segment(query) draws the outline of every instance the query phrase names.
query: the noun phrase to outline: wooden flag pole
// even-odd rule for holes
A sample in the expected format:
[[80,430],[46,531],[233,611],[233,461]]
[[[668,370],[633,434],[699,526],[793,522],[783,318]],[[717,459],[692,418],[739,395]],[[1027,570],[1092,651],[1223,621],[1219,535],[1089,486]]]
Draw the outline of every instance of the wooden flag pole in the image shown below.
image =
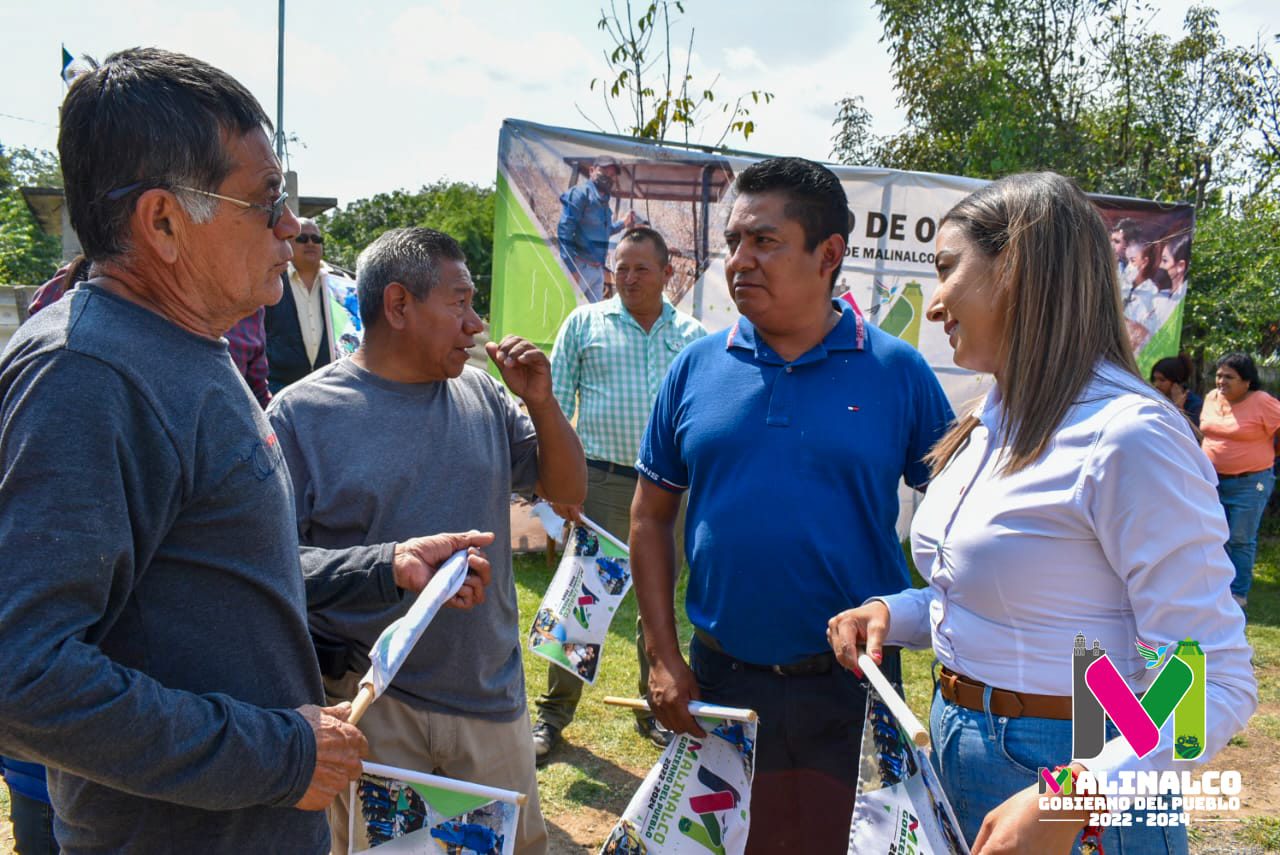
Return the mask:
[[858,664],[886,705],[895,716],[902,727],[907,730],[910,737],[916,746],[926,749],[930,748],[930,738],[927,730],[906,704],[902,698],[883,674],[875,661],[863,652],[858,658]]
[[372,684],[363,684],[352,704],[352,711],[347,722],[356,726],[374,700],[374,692]]

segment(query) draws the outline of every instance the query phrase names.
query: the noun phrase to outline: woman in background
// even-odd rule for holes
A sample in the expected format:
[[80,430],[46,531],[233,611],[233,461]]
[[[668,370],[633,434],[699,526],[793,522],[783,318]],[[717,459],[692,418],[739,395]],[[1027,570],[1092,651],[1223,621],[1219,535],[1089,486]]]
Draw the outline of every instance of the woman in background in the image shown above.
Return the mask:
[[1203,397],[1190,390],[1188,386],[1193,370],[1193,366],[1189,358],[1184,353],[1177,356],[1164,358],[1156,362],[1152,369],[1150,378],[1152,385],[1183,411],[1192,424],[1198,427],[1204,401]]
[[1190,234],[1180,233],[1168,237],[1162,244],[1160,267],[1167,276],[1171,284],[1171,296],[1176,297],[1182,294],[1185,287],[1190,257]]
[[1206,396],[1201,416],[1202,446],[1218,476],[1218,495],[1230,529],[1225,549],[1236,572],[1230,591],[1241,608],[1245,607],[1252,582],[1258,531],[1264,510],[1275,484],[1274,464],[1276,435],[1280,427],[1280,402],[1261,389],[1256,365],[1251,357],[1242,353],[1229,353],[1217,362],[1214,390]]
[[[1228,535],[1214,488],[1214,474],[1184,416],[1139,376],[1126,334],[1112,249],[1102,219],[1075,183],[1054,173],[1009,175],[960,201],[941,221],[936,256],[939,284],[927,311],[929,320],[944,324],[958,366],[995,375],[996,387],[941,439],[929,456],[934,476],[912,523],[912,552],[928,587],[879,598],[831,618],[828,637],[839,662],[854,670],[860,646],[875,660],[882,645],[931,646],[942,666],[930,716],[935,766],[975,855],[1076,852],[1088,813],[1039,811],[1039,768],[1107,773],[1173,768],[1170,733],[1141,759],[1113,729],[1098,756],[1072,761],[1072,657],[1076,634],[1099,642],[1131,693],[1145,692],[1157,672],[1145,669],[1134,639],[1162,645],[1192,637],[1213,663],[1204,683],[1208,721],[1201,761],[1210,759],[1245,723],[1258,702],[1241,613],[1228,594],[1233,571],[1221,547]],[[1108,853],[1186,853],[1186,828],[1157,827],[1154,815],[1137,815],[1131,827],[1095,829]]]

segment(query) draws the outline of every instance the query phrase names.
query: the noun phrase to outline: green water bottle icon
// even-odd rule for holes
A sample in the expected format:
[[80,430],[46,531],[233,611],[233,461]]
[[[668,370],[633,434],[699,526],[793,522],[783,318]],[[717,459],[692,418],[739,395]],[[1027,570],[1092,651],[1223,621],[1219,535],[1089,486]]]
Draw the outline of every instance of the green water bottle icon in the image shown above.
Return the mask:
[[1203,755],[1206,732],[1206,711],[1205,656],[1197,641],[1188,638],[1178,643],[1175,655],[1191,669],[1194,680],[1174,711],[1174,759],[1186,761],[1195,759]]
[[912,346],[918,348],[920,323],[923,312],[923,295],[920,283],[913,280],[906,283],[901,295],[893,304],[880,327],[884,331],[898,337]]

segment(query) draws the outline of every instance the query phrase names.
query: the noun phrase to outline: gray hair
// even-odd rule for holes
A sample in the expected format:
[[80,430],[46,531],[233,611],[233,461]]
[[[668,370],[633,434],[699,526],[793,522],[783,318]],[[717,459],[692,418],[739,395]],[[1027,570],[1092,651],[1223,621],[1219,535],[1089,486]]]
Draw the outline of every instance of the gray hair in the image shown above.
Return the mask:
[[271,125],[265,113],[251,93],[229,75],[197,59],[154,48],[135,48],[110,55],[101,65],[75,78],[63,103],[58,144],[69,216],[87,257],[95,261],[125,254],[129,250],[130,219],[139,194],[154,188],[170,189],[193,220],[206,223],[215,212],[217,200],[176,189],[180,185],[214,191],[235,166],[224,145],[224,136],[237,137]]
[[360,253],[357,262],[357,293],[362,323],[373,328],[381,319],[383,312],[383,296],[387,286],[394,282],[399,283],[417,299],[425,299],[440,280],[440,260],[466,261],[465,254],[456,239],[442,232],[422,226],[389,230],[381,235]]

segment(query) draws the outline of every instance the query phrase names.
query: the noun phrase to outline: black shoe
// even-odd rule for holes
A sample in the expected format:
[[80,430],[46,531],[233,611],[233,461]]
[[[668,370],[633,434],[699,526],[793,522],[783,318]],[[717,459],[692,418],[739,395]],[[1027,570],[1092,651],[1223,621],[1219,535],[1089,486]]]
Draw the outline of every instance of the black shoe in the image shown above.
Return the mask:
[[535,751],[535,760],[536,766],[541,767],[546,763],[552,751],[561,741],[560,729],[539,720],[532,729],[532,739]]
[[638,734],[660,748],[664,748],[668,746],[674,737],[673,732],[663,727],[654,717],[651,716],[643,720],[636,720],[635,729]]

